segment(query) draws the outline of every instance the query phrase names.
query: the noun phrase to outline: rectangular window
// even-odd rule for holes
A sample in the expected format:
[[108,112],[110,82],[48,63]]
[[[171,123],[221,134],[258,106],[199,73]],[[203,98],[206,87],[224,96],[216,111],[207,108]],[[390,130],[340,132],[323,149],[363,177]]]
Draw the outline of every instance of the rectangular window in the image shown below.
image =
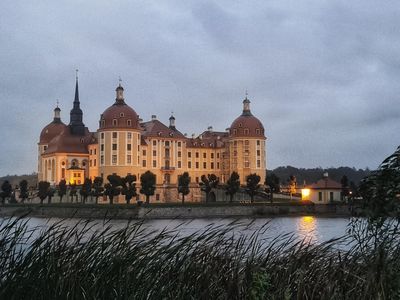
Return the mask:
[[197,177],[195,179],[197,184],[198,182],[199,184],[199,177]]
[[261,161],[259,160],[257,160],[257,168],[260,168],[261,166]]
[[318,195],[318,200],[321,201],[322,201],[322,192],[319,192]]
[[153,168],[156,168],[157,165],[156,160],[153,160]]
[[89,161],[89,166],[92,167],[92,160]]
[[191,158],[191,152],[188,152],[188,158]]
[[257,156],[260,156],[260,150],[257,150]]
[[211,153],[211,157],[213,160],[214,157],[214,153]]
[[146,150],[143,150],[142,153],[143,156],[146,156]]
[[188,168],[192,168],[192,165],[190,161],[188,163]]
[[127,144],[127,151],[131,151],[132,147],[132,145],[131,144]]
[[156,150],[153,150],[153,156],[157,156]]
[[220,158],[220,153],[217,153],[217,158]]
[[160,194],[156,194],[156,201],[160,201]]
[[203,168],[206,169],[207,167],[207,166],[206,162],[203,162]]
[[96,166],[96,159],[94,159],[93,164],[95,168]]
[[196,162],[196,169],[200,168],[199,167],[199,162]]
[[334,201],[334,193],[332,192],[330,192],[330,201]]
[[112,145],[112,150],[117,150],[117,144],[115,143],[113,144]]
[[127,133],[127,138],[130,139],[132,138],[132,133],[130,132]]
[[105,156],[101,155],[100,159],[101,163],[100,161],[101,165],[104,165],[104,157]]
[[90,149],[90,155],[92,155],[92,149]]
[[157,141],[155,140],[153,140],[153,146],[156,146],[157,145]]
[[206,153],[203,153],[203,158],[205,159],[207,157]]
[[196,158],[199,158],[199,152],[196,152]]
[[95,148],[94,150],[94,155],[98,154],[97,153],[97,150]]
[[178,161],[178,168],[181,168],[181,161]]
[[170,146],[170,142],[169,141],[165,141],[165,146],[168,147]]
[[181,142],[179,142],[177,143],[178,147],[181,147]]
[[101,151],[104,151],[104,144],[101,144]]
[[249,168],[250,166],[250,165],[249,161],[245,161],[245,168]]
[[260,140],[257,140],[257,146],[261,145],[260,144]]
[[104,139],[104,133],[101,133],[101,139]]
[[218,161],[217,163],[217,169],[221,168],[220,167],[220,163]]
[[211,162],[211,169],[214,169],[214,164],[215,163]]
[[132,160],[132,159],[131,155],[127,155],[127,164],[131,164]]
[[112,155],[112,164],[115,165],[117,164],[117,155]]
[[146,167],[146,160],[143,160],[142,162],[142,166],[145,167]]
[[178,157],[181,157],[181,151],[178,151]]
[[117,138],[117,132],[112,132],[112,138]]

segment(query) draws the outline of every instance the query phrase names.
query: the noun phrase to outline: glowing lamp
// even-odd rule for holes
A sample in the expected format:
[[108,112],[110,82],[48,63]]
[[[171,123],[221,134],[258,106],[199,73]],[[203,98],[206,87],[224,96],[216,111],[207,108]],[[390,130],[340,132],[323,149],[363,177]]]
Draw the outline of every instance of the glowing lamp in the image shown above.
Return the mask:
[[309,200],[310,193],[310,189],[306,188],[304,189],[302,189],[302,200]]

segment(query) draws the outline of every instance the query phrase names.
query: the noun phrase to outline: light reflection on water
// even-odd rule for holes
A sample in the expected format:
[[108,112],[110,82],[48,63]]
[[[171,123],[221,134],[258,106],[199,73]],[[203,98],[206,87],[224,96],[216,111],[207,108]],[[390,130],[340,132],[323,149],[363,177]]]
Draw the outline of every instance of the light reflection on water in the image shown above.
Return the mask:
[[[307,216],[297,216],[295,217],[287,217],[265,218],[249,219],[245,218],[239,219],[204,219],[182,220],[177,219],[149,220],[144,221],[142,226],[145,230],[154,231],[160,231],[164,229],[177,231],[184,236],[192,235],[197,232],[203,232],[209,230],[210,226],[219,226],[224,227],[230,224],[234,223],[231,230],[234,235],[245,235],[249,236],[255,231],[259,229],[266,228],[260,232],[260,238],[271,239],[285,234],[292,233],[295,239],[302,239],[314,243],[320,243],[330,239],[340,237],[346,235],[346,227],[349,222],[349,218],[335,218]],[[39,227],[45,229],[52,224],[61,220],[56,218],[49,219],[37,218],[30,218],[28,224],[30,228]],[[113,229],[119,229],[124,227],[128,224],[128,220],[112,220],[106,223],[111,225]],[[64,226],[73,226],[81,220],[77,219],[68,219],[63,221]],[[105,225],[103,221],[97,220],[93,230],[101,230]]]

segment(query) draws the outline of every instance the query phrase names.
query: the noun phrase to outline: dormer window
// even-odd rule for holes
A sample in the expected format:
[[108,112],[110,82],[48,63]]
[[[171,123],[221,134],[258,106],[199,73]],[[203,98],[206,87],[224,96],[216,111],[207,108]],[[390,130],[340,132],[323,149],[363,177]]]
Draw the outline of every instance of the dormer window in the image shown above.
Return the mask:
[[120,117],[124,117],[124,113],[122,111],[120,114]]
[[158,132],[158,136],[161,136],[162,134],[162,132]]
[[256,134],[260,135],[258,134],[260,134],[260,129],[258,127],[256,130]]
[[233,134],[236,135],[237,133],[237,129],[233,129]]
[[244,134],[247,135],[249,134],[249,129],[244,129]]
[[169,134],[170,137],[173,137],[173,133],[171,131]]
[[84,138],[81,138],[80,141],[82,143],[84,143]]
[[131,120],[129,120],[131,119],[127,120],[127,126],[131,126]]
[[117,119],[113,119],[113,126],[117,126]]
[[242,123],[239,123],[239,128],[241,128],[242,127]]

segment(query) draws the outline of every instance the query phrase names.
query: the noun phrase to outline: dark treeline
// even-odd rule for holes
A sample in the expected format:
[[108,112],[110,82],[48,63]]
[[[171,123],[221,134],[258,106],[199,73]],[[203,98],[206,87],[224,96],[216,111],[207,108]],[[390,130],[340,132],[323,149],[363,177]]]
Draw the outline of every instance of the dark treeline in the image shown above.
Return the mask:
[[368,168],[363,170],[364,169],[357,169],[348,167],[328,168],[308,168],[310,169],[302,168],[298,168],[291,166],[282,166],[272,170],[268,170],[267,173],[273,173],[279,177],[281,184],[287,184],[291,175],[295,176],[298,184],[304,184],[302,183],[310,184],[315,182],[319,180],[324,172],[328,172],[330,178],[340,183],[342,177],[346,175],[349,181],[350,182],[354,182],[355,185],[358,185],[362,179],[370,174],[371,172]]
[[8,175],[1,177],[0,178],[0,184],[5,181],[7,180],[12,186],[13,187],[17,186],[22,180],[26,180],[28,182],[28,186],[31,187],[36,187],[38,183],[38,179],[37,181],[38,176],[37,173],[31,173],[33,174],[15,175]]

